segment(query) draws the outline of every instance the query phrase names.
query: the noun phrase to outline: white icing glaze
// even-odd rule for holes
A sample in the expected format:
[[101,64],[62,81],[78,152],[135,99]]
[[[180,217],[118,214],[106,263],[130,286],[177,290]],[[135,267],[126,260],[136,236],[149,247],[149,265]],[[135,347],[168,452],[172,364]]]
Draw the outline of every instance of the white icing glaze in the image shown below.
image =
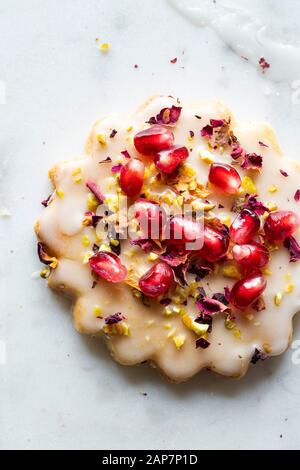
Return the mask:
[[[60,260],[58,266],[50,275],[49,286],[70,294],[75,298],[74,313],[75,326],[80,332],[93,335],[100,334],[105,320],[94,316],[94,305],[101,305],[105,317],[120,311],[125,315],[131,332],[130,336],[106,336],[107,343],[115,359],[122,364],[132,365],[147,360],[153,362],[172,380],[179,382],[187,379],[203,368],[208,367],[221,374],[238,377],[246,372],[255,348],[262,349],[267,348],[270,355],[280,354],[287,348],[291,334],[292,317],[300,308],[300,286],[296,284],[300,274],[300,263],[290,264],[287,250],[283,249],[273,252],[269,267],[272,273],[269,277],[265,295],[266,309],[258,313],[251,310],[254,319],[248,319],[243,313],[238,316],[236,322],[241,332],[241,338],[234,337],[234,333],[224,327],[224,315],[217,315],[213,324],[213,330],[209,339],[211,346],[205,350],[195,348],[196,335],[185,327],[179,315],[165,316],[163,307],[157,301],[151,301],[151,307],[144,306],[140,299],[134,298],[128,285],[109,284],[102,279],[92,290],[93,278],[88,264],[83,264],[83,257],[96,240],[94,228],[81,226],[83,215],[87,210],[87,200],[88,190],[85,185],[87,179],[92,178],[97,182],[106,196],[117,195],[116,188],[111,185],[111,164],[98,164],[109,155],[116,163],[125,147],[133,157],[137,155],[131,140],[134,134],[148,125],[144,123],[163,108],[178,104],[173,98],[157,97],[150,100],[130,118],[109,118],[95,123],[86,147],[87,155],[82,159],[57,165],[51,174],[54,185],[58,191],[63,191],[64,197],[58,197],[55,193],[51,203],[43,212],[37,226],[38,237],[47,245],[50,252]],[[200,129],[212,118],[232,118],[232,129],[248,152],[256,152],[264,156],[264,172],[253,176],[261,201],[274,201],[279,208],[299,211],[293,196],[298,186],[299,168],[296,163],[282,157],[272,129],[266,123],[237,126],[229,111],[219,102],[184,105],[179,122],[174,129],[175,141],[191,148],[189,162],[197,172],[197,180],[206,183],[209,166],[199,159],[199,149],[207,149],[207,141],[200,137]],[[219,275],[203,279],[203,283],[208,295],[223,291],[224,285],[230,285],[235,281]],[[234,216],[229,210],[232,205],[232,198],[213,194],[208,199],[224,204],[225,208],[213,210],[219,217]],[[136,276],[143,274],[152,264],[141,250],[130,248],[135,251]],[[291,272],[291,280],[296,285],[293,293],[284,295],[280,306],[275,306],[274,297],[277,292],[283,292],[286,283],[285,274]],[[167,336],[172,330],[187,337],[183,347],[177,351],[173,340]],[[128,268],[133,260],[128,254],[129,244],[125,239],[122,243],[121,260]],[[213,160],[231,163],[231,158],[228,152],[213,151]],[[197,311],[194,301],[190,299],[186,308],[190,314]],[[80,166],[82,182],[74,183],[74,174]],[[97,138],[99,134],[107,136],[107,146],[100,145]],[[82,235],[88,235],[91,246],[85,247],[82,243]],[[267,189],[272,185],[277,185],[278,191],[272,194]],[[119,132],[113,139],[108,138],[112,128]],[[189,130],[196,132],[192,142],[188,141]],[[290,177],[284,179],[279,169],[286,170]],[[260,147],[258,141],[266,143],[269,147]],[[202,120],[195,119],[195,114],[200,115]]]

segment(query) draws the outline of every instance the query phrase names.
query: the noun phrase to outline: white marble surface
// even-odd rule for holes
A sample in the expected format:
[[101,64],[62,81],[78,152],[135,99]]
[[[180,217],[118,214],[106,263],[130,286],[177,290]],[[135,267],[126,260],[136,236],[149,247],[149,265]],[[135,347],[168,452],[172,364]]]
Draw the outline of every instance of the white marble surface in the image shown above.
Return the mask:
[[[250,15],[260,25],[267,26],[249,51],[250,61],[240,59],[239,52],[247,47],[247,35],[233,36],[222,25],[220,9],[216,11],[204,27],[190,22],[173,8],[174,1],[160,0],[0,0],[0,157],[0,208],[8,208],[13,216],[0,219],[0,341],[6,345],[6,364],[0,364],[0,448],[51,448],[167,448],[250,448],[299,448],[299,430],[300,366],[292,363],[292,351],[252,368],[242,381],[232,381],[204,372],[186,384],[170,385],[146,365],[133,368],[120,367],[112,361],[101,342],[78,335],[72,327],[68,303],[47,290],[43,282],[31,275],[41,268],[35,256],[35,238],[31,227],[40,210],[39,200],[48,195],[47,170],[54,162],[79,154],[91,124],[96,118],[111,111],[131,111],[153,93],[165,93],[187,99],[223,98],[241,120],[269,120],[277,130],[283,148],[291,157],[298,158],[300,114],[298,95],[300,67],[293,58],[282,66],[284,73],[279,74],[282,57],[282,44],[293,46],[298,54],[300,5],[297,1],[252,1]],[[255,56],[267,51],[276,62],[264,75],[256,65]],[[249,2],[217,0],[217,8],[246,7]],[[95,44],[96,37],[111,44],[111,51],[106,55],[100,54]],[[300,339],[299,318],[295,323],[295,339]],[[276,40],[271,49],[265,49],[269,36]],[[173,66],[169,60],[176,56],[179,61]]]

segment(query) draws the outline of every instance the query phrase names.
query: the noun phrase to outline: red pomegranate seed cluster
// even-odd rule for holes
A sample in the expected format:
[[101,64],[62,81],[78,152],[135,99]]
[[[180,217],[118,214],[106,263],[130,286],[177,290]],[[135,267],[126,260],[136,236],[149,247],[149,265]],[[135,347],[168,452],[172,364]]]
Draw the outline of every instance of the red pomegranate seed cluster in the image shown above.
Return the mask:
[[[262,296],[267,283],[262,271],[270,261],[269,244],[282,244],[290,247],[294,240],[293,235],[300,225],[300,219],[294,212],[285,210],[270,212],[262,225],[261,217],[270,210],[257,200],[257,195],[246,195],[246,202],[240,205],[232,205],[237,214],[229,228],[221,223],[219,219],[204,219],[204,223],[185,215],[170,216],[157,202],[141,197],[135,200],[132,206],[132,216],[138,221],[143,237],[134,241],[145,251],[153,249],[157,240],[162,248],[161,259],[146,272],[138,281],[138,288],[146,296],[153,299],[161,298],[178,282],[185,282],[185,272],[197,274],[200,279],[214,272],[214,263],[233,262],[240,275],[240,279],[234,283],[231,289],[225,288],[226,294],[216,294],[211,299],[204,297],[196,304],[203,307],[204,303],[212,308],[222,305],[215,311],[224,312],[230,307],[239,313],[253,306],[254,310],[261,311],[254,305],[262,304]],[[180,116],[181,108],[174,107],[172,118],[169,117],[171,109],[165,108],[163,115],[168,118],[164,123],[161,118],[161,113],[148,122],[152,125],[134,136],[134,145],[139,158],[131,158],[127,151],[127,163],[118,167],[120,171],[120,186],[124,193],[131,198],[136,198],[140,195],[144,183],[145,165],[152,161],[160,174],[168,179],[189,156],[189,150],[184,146],[175,144],[174,135],[168,126],[175,125]],[[208,178],[209,186],[217,193],[234,199],[238,195],[242,182],[240,175],[234,166],[224,163],[211,163]],[[88,260],[92,271],[100,277],[110,282],[121,282],[126,279],[127,271],[116,254],[105,251],[98,251]],[[201,135],[206,140],[212,138],[215,128],[220,130],[231,121],[211,119],[209,125],[202,128]],[[244,151],[234,139],[231,144],[231,154],[234,159],[239,158]],[[193,249],[186,245],[193,242],[200,242],[200,247]],[[256,168],[241,165],[243,171]],[[195,131],[189,131],[190,138],[194,139]],[[209,313],[204,311],[207,323]]]

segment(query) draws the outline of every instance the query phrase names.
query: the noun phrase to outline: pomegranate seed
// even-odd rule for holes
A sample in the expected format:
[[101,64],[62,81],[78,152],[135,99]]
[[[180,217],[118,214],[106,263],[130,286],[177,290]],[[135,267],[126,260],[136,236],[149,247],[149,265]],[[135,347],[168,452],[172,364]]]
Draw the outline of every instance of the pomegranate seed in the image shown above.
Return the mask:
[[93,272],[94,272],[102,278],[110,282],[116,283],[121,282],[126,278],[127,274],[127,270],[125,266],[121,264],[121,262],[117,255],[109,252],[101,251],[96,254],[89,259],[89,264]]
[[213,163],[210,168],[210,170],[208,178],[210,183],[220,190],[228,194],[235,194],[241,186],[241,179],[239,174],[232,165],[217,163]]
[[230,230],[230,236],[233,241],[238,244],[244,244],[251,240],[257,233],[260,228],[260,220],[258,215],[253,211],[249,209],[245,208],[246,209],[242,209],[231,225]]
[[166,222],[166,211],[155,202],[146,200],[141,198],[134,203],[133,210],[134,210],[133,215],[138,221],[140,225],[145,238],[159,239],[161,237],[162,231],[165,226]]
[[227,253],[229,245],[229,236],[227,232],[222,232],[215,229],[207,225],[204,229],[204,239],[203,248],[199,252],[202,258],[209,262],[215,262],[223,258]]
[[179,165],[183,161],[187,159],[189,155],[189,150],[185,147],[178,146],[174,146],[169,149],[159,152],[154,158],[154,162],[156,166],[161,172],[169,174],[173,172]]
[[269,260],[269,252],[265,246],[259,243],[251,242],[252,243],[241,245],[235,245],[233,249],[233,256],[235,261],[241,266],[245,268],[262,268],[268,264]]
[[132,197],[139,195],[143,185],[145,168],[144,163],[137,159],[132,159],[121,169],[120,176],[120,184],[122,189],[127,196]]
[[248,307],[258,299],[262,294],[266,287],[267,282],[264,277],[260,274],[254,274],[238,281],[234,284],[231,290],[229,299],[231,304],[235,307],[239,309],[244,309]]
[[139,286],[141,290],[146,296],[154,298],[162,295],[166,293],[170,287],[174,277],[172,268],[164,262],[159,262],[149,270],[140,278],[139,282]]
[[192,242],[201,239],[203,236],[203,229],[202,224],[191,219],[179,215],[174,217],[170,221],[170,240],[175,244],[182,244]]
[[300,224],[299,218],[297,214],[291,211],[282,210],[270,213],[267,218],[264,225],[264,229],[266,237],[270,242],[282,242],[288,237],[292,236],[293,234],[298,228]]
[[134,143],[136,150],[140,153],[144,155],[152,155],[156,154],[162,150],[170,148],[173,144],[174,140],[174,136],[172,132],[166,128],[162,126],[158,125],[154,125],[135,135],[134,139]]

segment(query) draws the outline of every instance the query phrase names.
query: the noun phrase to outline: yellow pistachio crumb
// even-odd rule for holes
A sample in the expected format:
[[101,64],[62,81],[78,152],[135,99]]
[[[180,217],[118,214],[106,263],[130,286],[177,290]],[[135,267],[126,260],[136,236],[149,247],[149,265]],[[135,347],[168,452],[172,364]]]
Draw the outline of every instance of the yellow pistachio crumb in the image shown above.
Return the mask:
[[293,283],[288,283],[285,287],[284,292],[288,294],[293,292],[294,291],[294,287],[295,287]]
[[282,293],[278,292],[274,297],[274,302],[276,306],[280,306],[280,305],[282,301]]
[[172,338],[176,333],[177,332],[177,328],[173,328],[167,335],[167,338]]
[[231,225],[231,220],[230,216],[226,216],[228,217],[224,217],[220,219],[222,223],[228,227],[232,226]]
[[169,330],[173,327],[172,326],[170,323],[166,323],[162,326],[164,326],[164,329]]
[[147,321],[147,326],[151,326],[156,322],[152,319]]
[[[277,204],[273,202],[268,202],[267,201],[266,206],[270,211],[271,212],[276,211],[278,208]],[[268,212],[267,215],[268,217]]]
[[195,176],[196,174],[196,173],[193,167],[188,164],[185,164],[185,165],[181,167],[181,174],[187,176],[191,178]]
[[101,243],[102,242],[102,238],[96,231],[96,241],[97,243]]
[[285,275],[285,279],[286,281],[290,281],[292,277],[290,272],[287,272]]
[[88,247],[90,244],[90,240],[88,235],[86,234],[82,236],[82,245],[86,247]]
[[173,340],[177,349],[180,350],[184,344],[185,342],[185,336],[183,335],[178,335],[174,337],[173,336]]
[[104,43],[99,46],[99,50],[102,52],[107,52],[109,49],[110,48],[109,43]]
[[84,256],[83,259],[83,264],[87,264],[89,261],[89,259],[95,254],[91,251],[87,251]]
[[110,244],[114,246],[115,247],[119,246],[120,245],[120,241],[117,239],[110,239]]
[[132,289],[132,294],[135,298],[140,299],[142,297],[142,293],[137,289]]
[[253,194],[257,193],[257,189],[255,184],[252,178],[248,176],[244,176],[242,179],[241,187],[245,192],[249,194]]
[[147,166],[147,168],[145,168],[144,176],[145,178],[149,178],[151,174],[150,170]]
[[267,354],[270,354],[272,352],[272,348],[270,344],[266,342],[262,344],[262,346],[264,350]]
[[87,197],[87,205],[89,210],[93,212],[96,211],[97,207],[98,207],[99,203],[95,196],[91,193],[89,193]]
[[148,342],[150,342],[151,339],[149,335],[146,335],[145,337],[145,341]]
[[154,163],[151,163],[149,166],[149,168],[152,173],[156,171],[156,167]]
[[236,266],[234,265],[228,265],[223,267],[223,271],[222,271],[224,276],[227,277],[235,279],[239,279],[240,278],[240,274]]
[[155,253],[151,252],[148,256],[148,260],[150,261],[154,261],[158,259],[159,257],[159,255]]
[[95,317],[97,317],[101,316],[101,315],[103,311],[103,310],[99,305],[95,305],[93,309],[93,313]]
[[102,245],[101,243],[101,247],[100,245],[99,251],[106,251],[110,252],[112,251],[110,247],[107,243],[103,243]]
[[235,322],[231,320],[229,316],[227,316],[224,321],[224,322],[226,329],[232,330],[236,326]]
[[270,269],[266,267],[267,268],[263,268],[262,271],[262,272],[265,276],[269,276],[272,275],[272,271]]
[[196,333],[196,334],[200,336],[206,333],[209,327],[209,325],[207,324],[202,324],[195,322],[188,314],[184,314],[186,315],[183,315],[182,320],[183,324],[189,329]]
[[64,192],[60,189],[56,189],[56,193],[57,195],[60,199],[64,198]]
[[238,339],[241,339],[241,332],[238,328],[234,328],[233,331],[234,336]]
[[269,187],[268,190],[270,193],[274,193],[278,191],[278,187],[274,185],[273,185]]
[[131,125],[127,127],[127,132],[131,132],[133,130],[133,126]]
[[50,270],[49,267],[47,267],[40,272],[40,276],[41,278],[46,279],[48,278],[50,274]]
[[105,135],[101,134],[98,134],[97,137],[98,142],[102,145],[105,146],[107,143]]
[[200,158],[204,163],[211,164],[215,161],[214,160],[211,152],[207,150],[200,150],[199,152],[199,156]]
[[79,167],[77,168],[76,168],[72,174],[72,176],[76,176],[80,174],[81,172],[81,168]]
[[188,188],[189,186],[189,190],[195,190],[197,187],[197,182],[198,181],[194,180],[190,182]]
[[166,194],[163,194],[161,198],[163,202],[164,202],[169,205],[173,204],[174,200],[174,196],[173,195],[169,193],[164,193]]

